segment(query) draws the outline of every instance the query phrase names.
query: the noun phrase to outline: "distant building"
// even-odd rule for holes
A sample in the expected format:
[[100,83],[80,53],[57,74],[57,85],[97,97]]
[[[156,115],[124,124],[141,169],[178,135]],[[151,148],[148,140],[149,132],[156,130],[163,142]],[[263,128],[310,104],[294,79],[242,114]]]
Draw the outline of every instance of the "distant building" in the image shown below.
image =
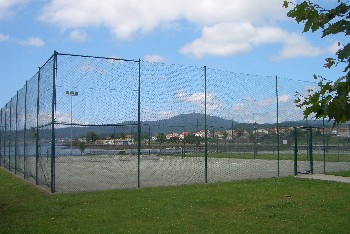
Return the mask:
[[344,128],[339,128],[337,132],[337,136],[344,137],[349,137],[349,128],[346,128],[342,127]]
[[97,145],[115,145],[119,146],[124,145],[129,145],[133,143],[130,140],[126,139],[110,139],[108,140],[96,140],[95,143]]
[[79,141],[77,142],[82,142],[86,143],[87,141],[85,137],[81,137],[77,139]]

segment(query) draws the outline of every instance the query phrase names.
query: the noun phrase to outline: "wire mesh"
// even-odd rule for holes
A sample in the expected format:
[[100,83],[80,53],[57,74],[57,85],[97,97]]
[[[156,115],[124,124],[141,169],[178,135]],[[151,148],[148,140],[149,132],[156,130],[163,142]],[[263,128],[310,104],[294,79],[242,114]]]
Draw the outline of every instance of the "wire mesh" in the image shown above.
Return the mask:
[[[134,145],[128,147],[127,151],[132,156],[126,160],[116,146],[110,144],[113,132],[128,131],[133,145],[135,138],[135,126],[138,120],[137,110],[138,106],[138,82],[139,78],[138,63],[134,61],[64,55],[59,55],[57,61],[56,94],[55,132],[56,138],[56,189],[64,191],[88,190],[137,187],[137,162],[134,155],[135,149]],[[106,137],[110,142],[106,143]],[[126,141],[122,144],[126,144],[130,141]]]
[[38,109],[37,116],[37,141],[36,164],[36,179],[38,184],[42,184],[51,187],[51,161],[52,157],[51,153],[52,131],[52,100],[54,95],[53,90],[53,73],[54,57],[52,57],[39,69],[38,80],[39,78],[38,87],[38,100],[37,105]]
[[25,97],[25,87],[21,89],[20,89],[17,94],[17,111],[16,117],[17,115],[16,122],[16,154],[15,152],[16,158],[16,173],[20,173],[20,174],[24,175],[24,158],[25,154],[24,147],[24,143],[25,113],[25,99],[20,97]]
[[331,123],[303,120],[303,113],[294,103],[296,91],[304,96],[309,88],[316,89],[316,84],[277,77],[235,73],[208,68],[132,60],[63,54],[55,53],[1,110],[0,141],[0,165],[7,169],[56,192],[83,191],[207,183],[294,175],[296,173],[317,173],[350,169],[349,144],[349,125],[333,128]]
[[202,183],[206,182],[205,181],[204,159],[203,154],[199,157],[188,156],[196,153],[200,153],[200,148],[204,149],[199,143],[194,146],[190,135],[198,129],[204,129],[204,98],[205,92],[203,83],[204,77],[204,69],[197,67],[187,67],[174,64],[170,65],[162,63],[151,63],[142,61],[141,66],[142,87],[141,100],[141,110],[143,135],[141,137],[143,150],[141,160],[141,187]]
[[25,141],[25,149],[26,153],[24,166],[25,166],[24,178],[29,178],[36,179],[36,146],[37,130],[36,132],[37,126],[37,109],[38,87],[38,83],[39,71],[26,83],[26,91],[27,89],[26,95],[27,94],[24,98],[26,101],[25,106],[26,104],[26,110],[25,117],[26,125],[24,141]]

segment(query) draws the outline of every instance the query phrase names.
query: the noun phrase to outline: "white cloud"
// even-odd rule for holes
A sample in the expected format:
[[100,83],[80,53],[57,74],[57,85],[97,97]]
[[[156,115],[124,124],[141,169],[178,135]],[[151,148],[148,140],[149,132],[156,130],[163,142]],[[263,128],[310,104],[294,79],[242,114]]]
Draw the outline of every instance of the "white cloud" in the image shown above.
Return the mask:
[[44,46],[44,41],[42,39],[35,37],[31,37],[24,40],[16,40],[17,43],[24,46],[29,46],[40,47]]
[[289,102],[291,100],[290,95],[286,94],[284,95],[279,95],[278,100],[279,98],[279,102]]
[[[204,110],[205,98],[205,93],[200,93],[186,94],[185,92],[181,91],[176,94],[176,98],[181,101],[189,103],[201,108],[202,109]],[[222,103],[218,99],[214,93],[207,93],[206,97],[207,105],[207,110],[209,111],[218,110],[221,106],[222,108]]]
[[283,47],[280,53],[271,57],[272,59],[276,60],[299,57],[310,57],[333,52],[337,50],[336,44],[331,45],[330,47],[324,48],[315,47],[303,36],[296,33],[292,33],[275,26],[256,26],[249,22],[239,23],[221,23],[206,27],[203,27],[201,37],[185,45],[180,51],[181,53],[190,55],[196,58],[201,58],[207,55],[222,56],[231,56],[249,52],[255,47],[265,44],[282,44]]
[[10,17],[14,15],[14,8],[23,6],[29,1],[27,0],[1,0],[0,3],[0,19],[2,19]]
[[[335,51],[335,45],[326,48],[314,47],[303,35],[283,30],[277,24],[288,19],[286,15],[288,10],[282,7],[283,0],[267,0],[263,1],[249,0],[190,0],[158,0],[140,1],[132,0],[128,1],[120,0],[83,0],[79,1],[63,0],[51,0],[42,10],[39,19],[45,22],[49,22],[63,29],[73,29],[70,36],[71,40],[84,41],[88,37],[81,29],[92,27],[106,27],[119,40],[129,40],[136,36],[147,34],[159,28],[171,29],[170,25],[175,25],[179,22],[186,21],[193,25],[195,29],[201,30],[201,36],[186,44],[180,49],[181,53],[198,58],[206,56],[233,56],[249,52],[255,48],[267,44],[282,44],[281,52],[270,57],[275,60],[303,57],[317,56]],[[150,57],[151,61],[163,58]]]
[[171,111],[161,111],[157,114],[159,115],[159,119],[168,119],[175,116],[177,114]]
[[176,1],[170,0],[131,1],[117,0],[83,0],[79,1],[63,0],[52,0],[44,8],[39,18],[46,22],[50,22],[64,29],[101,26],[109,28],[112,33],[119,39],[129,39],[140,33],[146,33],[164,25],[182,20],[186,20],[199,26],[215,24],[221,22],[243,21],[247,20],[258,23],[269,22],[286,18],[281,1],[271,0],[260,1],[252,0],[208,0],[204,1],[200,0],[180,0]]
[[162,62],[162,63],[166,61],[166,59],[160,55],[157,55],[153,54],[151,55],[146,55],[144,56],[144,60],[148,62]]
[[69,35],[69,39],[73,41],[83,42],[87,40],[88,38],[88,36],[86,32],[82,30],[73,30]]
[[293,58],[302,57],[313,57],[318,56],[324,54],[334,54],[341,47],[338,47],[337,42],[335,42],[331,45],[327,47],[323,48],[318,47],[314,47],[306,38],[301,35],[294,33],[288,33],[284,39],[283,42],[283,47],[281,51],[278,55],[272,56],[272,60],[277,60]]
[[0,33],[0,42],[8,41],[10,39],[9,35],[3,34]]
[[276,40],[280,35],[281,31],[271,27],[259,27],[261,28],[254,27],[249,21],[244,23],[221,23],[206,27],[203,28],[201,37],[186,45],[180,50],[182,53],[190,55],[197,58],[201,58],[206,55],[223,56],[228,56],[240,54],[248,52],[255,46],[265,43],[270,43]]

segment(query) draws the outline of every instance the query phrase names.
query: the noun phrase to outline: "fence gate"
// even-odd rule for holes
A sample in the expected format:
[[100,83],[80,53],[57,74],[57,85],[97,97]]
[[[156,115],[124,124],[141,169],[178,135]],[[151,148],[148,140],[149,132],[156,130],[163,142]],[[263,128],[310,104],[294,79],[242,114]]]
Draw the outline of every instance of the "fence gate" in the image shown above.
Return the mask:
[[313,135],[314,133],[313,128],[315,127],[294,127],[294,175],[301,174],[313,174],[314,172],[314,164],[313,143]]

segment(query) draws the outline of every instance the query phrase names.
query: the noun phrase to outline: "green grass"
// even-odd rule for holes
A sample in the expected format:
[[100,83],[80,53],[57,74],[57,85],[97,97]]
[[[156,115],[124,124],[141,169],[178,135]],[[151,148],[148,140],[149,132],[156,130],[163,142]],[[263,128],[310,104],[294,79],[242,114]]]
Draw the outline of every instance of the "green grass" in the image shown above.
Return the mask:
[[[213,158],[226,158],[247,159],[254,159],[254,154],[252,153],[208,153],[208,157]],[[343,155],[331,154],[327,154],[326,157],[326,162],[350,162],[350,155]],[[256,155],[256,159],[273,160],[277,160],[278,155],[276,154],[278,153],[273,154],[263,153],[259,153]],[[280,153],[279,157],[281,161],[282,160],[294,160],[294,154],[292,153],[288,154],[284,153]],[[324,158],[323,154],[315,154],[313,155],[314,161],[322,161],[325,159]],[[204,153],[194,153],[192,154],[186,154],[186,157],[204,157]],[[309,160],[305,154],[299,154],[298,156],[298,160],[301,161],[307,161]],[[180,155],[175,155],[178,156],[182,156]]]
[[50,195],[0,169],[0,233],[226,233],[348,233],[350,229],[350,201],[349,184],[324,181],[299,179],[291,177],[286,178],[188,186],[111,191]]
[[333,175],[346,177],[350,177],[350,171],[342,171],[338,172],[333,172],[325,173],[328,175]]

